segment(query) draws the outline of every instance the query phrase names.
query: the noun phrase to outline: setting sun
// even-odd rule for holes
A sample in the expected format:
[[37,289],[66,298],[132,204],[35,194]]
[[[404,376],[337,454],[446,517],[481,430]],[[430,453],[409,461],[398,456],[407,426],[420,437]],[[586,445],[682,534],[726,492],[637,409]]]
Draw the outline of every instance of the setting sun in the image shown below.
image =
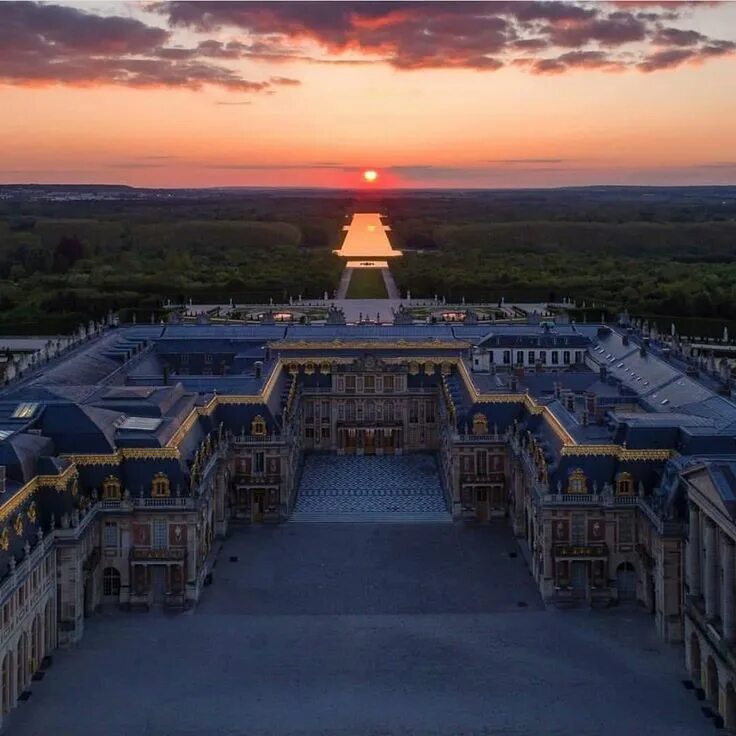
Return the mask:
[[376,181],[378,177],[378,173],[374,170],[367,170],[363,172],[363,177],[366,182],[371,183]]

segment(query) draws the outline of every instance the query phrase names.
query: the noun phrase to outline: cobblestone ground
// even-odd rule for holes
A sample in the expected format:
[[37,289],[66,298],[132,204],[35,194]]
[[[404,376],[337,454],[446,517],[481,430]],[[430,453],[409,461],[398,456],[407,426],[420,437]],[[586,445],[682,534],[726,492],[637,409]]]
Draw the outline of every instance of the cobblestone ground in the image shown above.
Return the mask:
[[527,570],[506,526],[315,524],[238,530],[225,542],[212,583],[195,613],[181,615],[104,613],[89,620],[86,635],[76,649],[58,653],[44,680],[33,683],[33,696],[14,711],[7,727],[12,736],[101,736],[192,736],[196,734],[266,736],[435,736],[476,735],[697,736],[714,732],[693,695],[682,687],[681,650],[657,642],[651,619],[638,610],[545,612]]

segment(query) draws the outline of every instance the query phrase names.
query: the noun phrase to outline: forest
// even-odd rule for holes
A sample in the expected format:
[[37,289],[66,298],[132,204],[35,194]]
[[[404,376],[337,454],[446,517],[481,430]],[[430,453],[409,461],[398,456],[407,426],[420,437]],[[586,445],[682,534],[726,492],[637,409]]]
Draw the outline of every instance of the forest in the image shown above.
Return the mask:
[[4,334],[57,334],[114,309],[144,320],[160,317],[165,302],[248,303],[288,300],[289,295],[317,298],[336,289],[343,264],[331,251],[340,245],[345,220],[355,211],[376,211],[386,215],[394,245],[406,253],[390,265],[402,293],[409,289],[414,297],[444,296],[449,300],[475,301],[573,299],[643,315],[736,319],[736,187],[638,188],[601,187],[554,190],[339,192],[312,190],[136,190],[117,188],[0,187],[0,332]]

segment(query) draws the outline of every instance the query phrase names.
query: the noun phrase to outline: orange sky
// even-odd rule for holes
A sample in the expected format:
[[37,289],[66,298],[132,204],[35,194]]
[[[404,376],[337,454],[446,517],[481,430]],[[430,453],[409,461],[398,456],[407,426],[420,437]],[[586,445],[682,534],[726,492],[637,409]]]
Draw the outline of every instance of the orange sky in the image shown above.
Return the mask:
[[[0,57],[0,183],[34,182],[121,183],[143,186],[265,185],[270,186],[551,186],[575,184],[736,184],[736,58],[729,45],[736,37],[736,3],[691,9],[674,19],[670,8],[666,19],[648,20],[647,33],[660,39],[612,45],[586,39],[576,46],[553,46],[521,56],[504,37],[504,46],[491,57],[503,66],[495,70],[474,68],[476,57],[462,56],[468,44],[468,29],[438,41],[452,62],[429,58],[421,47],[405,60],[396,40],[407,34],[406,48],[417,39],[391,16],[370,20],[394,34],[380,41],[380,51],[368,47],[377,32],[363,30],[369,21],[351,16],[348,22],[362,34],[346,48],[327,48],[323,31],[294,27],[294,18],[238,18],[237,23],[208,28],[176,25],[173,17],[121,3],[81,5],[84,17],[124,18],[123,32],[135,38],[122,52],[123,62],[154,54],[139,37],[145,30],[161,48],[191,48],[205,40],[242,44],[274,39],[269,23],[282,30],[277,49],[289,48],[289,60],[250,55],[241,58],[199,57],[195,64],[215,65],[242,80],[266,84],[262,90],[240,89],[218,70],[216,82],[192,80],[201,68],[166,67],[165,75],[179,74],[175,83],[146,66],[146,81],[121,79],[119,29],[103,50],[81,36],[78,16],[68,29],[42,28],[58,49],[57,30],[68,49],[62,80],[52,78],[41,60],[22,47],[4,79]],[[551,59],[593,49],[617,67],[613,72],[585,64],[546,74],[530,71],[531,59]],[[646,73],[638,67],[654,54],[684,51],[692,57],[669,68]],[[19,47],[28,24],[36,34],[43,19],[7,16]],[[676,37],[677,46],[663,46],[662,35],[671,27],[700,36],[696,48],[688,37]],[[377,185],[363,185],[362,170],[367,167],[379,170]],[[586,22],[585,32],[598,33],[605,19]],[[514,29],[539,37],[541,25]],[[88,69],[114,68],[87,80]],[[369,64],[333,63],[341,59],[373,61]],[[443,19],[443,29],[464,18]],[[0,3],[0,27],[8,10]],[[155,33],[171,35],[160,45]],[[344,28],[335,28],[335,38],[344,38]],[[630,23],[614,15],[614,24]],[[632,5],[622,11],[633,17]]]

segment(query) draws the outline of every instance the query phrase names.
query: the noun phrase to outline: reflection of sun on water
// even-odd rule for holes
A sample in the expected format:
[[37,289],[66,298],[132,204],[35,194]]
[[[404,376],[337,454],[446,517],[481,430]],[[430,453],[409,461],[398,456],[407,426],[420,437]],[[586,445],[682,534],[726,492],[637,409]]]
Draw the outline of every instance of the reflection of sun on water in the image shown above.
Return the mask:
[[383,224],[379,213],[355,213],[352,217],[350,224],[343,228],[346,232],[345,239],[341,248],[337,253],[344,257],[371,260],[402,256],[401,252],[393,249],[387,235],[389,227]]

